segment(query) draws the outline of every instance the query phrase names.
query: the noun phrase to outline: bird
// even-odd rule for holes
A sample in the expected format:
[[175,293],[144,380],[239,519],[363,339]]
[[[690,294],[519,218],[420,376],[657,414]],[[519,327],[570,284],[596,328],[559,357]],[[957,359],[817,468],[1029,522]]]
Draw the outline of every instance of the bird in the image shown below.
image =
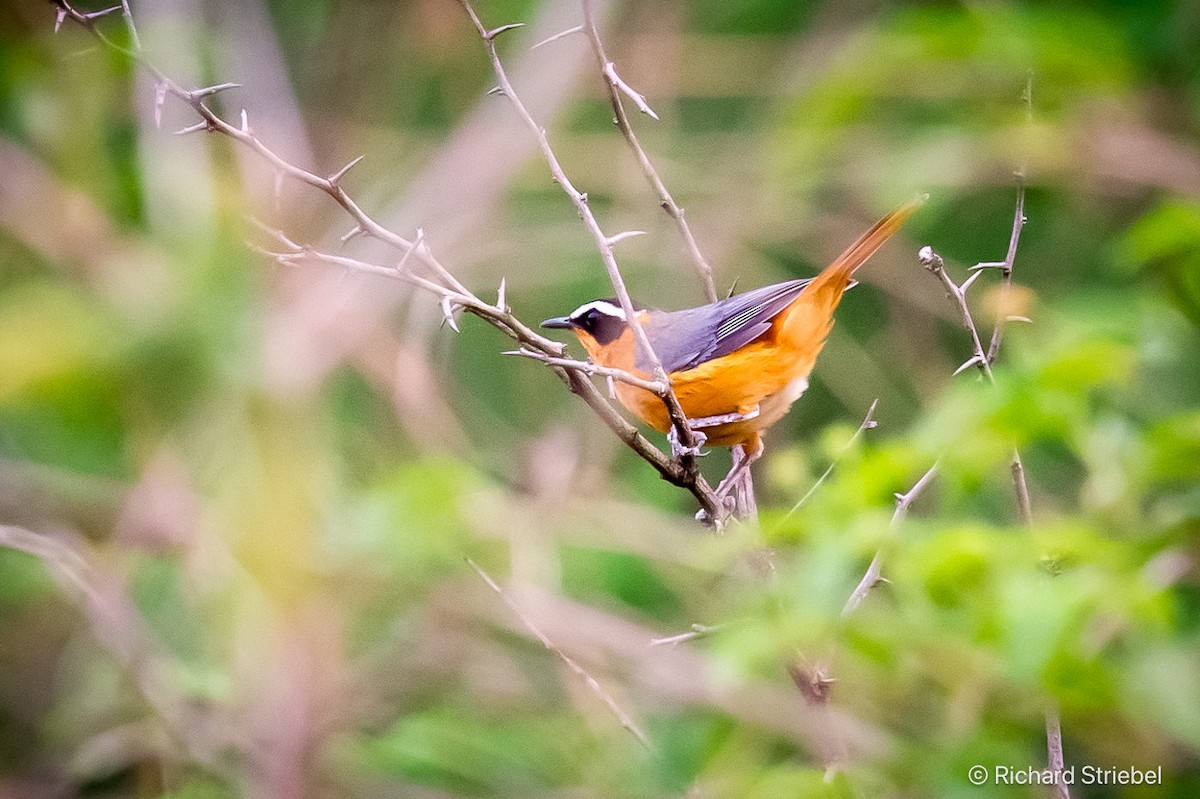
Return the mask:
[[[676,311],[666,311],[634,305],[633,310],[699,442],[709,446],[743,447],[746,465],[763,453],[762,433],[781,419],[808,387],[810,374],[831,330],[834,312],[857,271],[925,201],[923,195],[886,214],[815,277],[794,279],[758,288],[707,304]],[[615,299],[596,299],[582,304],[569,315],[543,320],[541,327],[572,331],[595,364],[652,380],[652,359],[638,346],[622,305]],[[681,450],[663,399],[645,387],[614,380],[615,394],[624,407],[648,426],[668,434],[677,455]]]

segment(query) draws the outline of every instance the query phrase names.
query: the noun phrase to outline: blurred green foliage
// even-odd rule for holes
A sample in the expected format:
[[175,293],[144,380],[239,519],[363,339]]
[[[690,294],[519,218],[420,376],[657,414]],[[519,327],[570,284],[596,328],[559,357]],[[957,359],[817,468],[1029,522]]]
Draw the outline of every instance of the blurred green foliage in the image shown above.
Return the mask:
[[[339,210],[286,181],[278,197],[228,141],[156,130],[151,82],[68,23],[56,37],[49,3],[0,10],[0,532],[0,712],[0,795],[104,797],[337,796],[1045,796],[1039,787],[969,783],[970,766],[1043,767],[1047,707],[1060,711],[1068,766],[1162,768],[1165,786],[1073,786],[1072,797],[1194,797],[1200,790],[1200,149],[1200,15],[1190,3],[873,3],[705,2],[613,5],[604,36],[622,72],[663,118],[635,124],[717,269],[721,291],[814,272],[883,209],[921,189],[933,197],[848,296],[808,394],[773,431],[757,474],[761,521],[714,537],[693,523],[690,497],[657,479],[541,367],[499,355],[512,344],[471,317],[453,334],[430,299],[377,278],[274,267],[245,245],[252,214],[302,240],[332,247],[350,224]],[[247,87],[218,101],[232,119],[245,102],[260,135],[318,172],[367,152],[349,183],[366,209],[407,235],[419,224],[441,259],[484,299],[505,276],[510,305],[529,323],[611,292],[588,238],[521,131],[508,141],[480,42],[455,3],[290,2],[133,5],[149,49],[196,84],[236,79]],[[699,281],[615,132],[581,36],[530,49],[535,34],[508,33],[501,50],[607,230],[646,229],[619,249],[626,277],[643,302],[673,308],[700,301]],[[953,308],[911,254],[930,242],[961,281],[969,265],[1003,256],[1020,165],[1030,182],[1013,302],[1003,307],[994,272],[971,288],[973,310],[985,337],[1000,313],[1031,317],[1007,326],[993,387],[972,372],[950,377],[971,350]],[[579,19],[571,3],[481,2],[488,25],[524,19],[545,36]],[[783,665],[827,666],[835,679],[829,706],[807,705]],[[1020,525],[1008,470],[1015,445],[1028,473],[1035,524]],[[900,526],[890,525],[895,501],[937,460],[940,473]],[[851,616],[842,608],[876,550],[886,578]],[[591,678],[648,736],[643,748],[588,685]],[[853,437],[872,398],[881,426]],[[193,121],[168,101],[164,130]],[[469,557],[502,584],[503,598],[477,576]],[[698,625],[695,641],[651,645]],[[728,457],[713,453],[704,468],[718,478]],[[795,508],[832,461],[831,477]],[[390,259],[356,240],[346,250]]]

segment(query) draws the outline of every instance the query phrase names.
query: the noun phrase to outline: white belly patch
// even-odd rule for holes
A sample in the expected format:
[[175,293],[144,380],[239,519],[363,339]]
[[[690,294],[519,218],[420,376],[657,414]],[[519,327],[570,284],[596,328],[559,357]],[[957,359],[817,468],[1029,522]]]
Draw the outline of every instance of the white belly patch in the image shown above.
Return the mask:
[[786,406],[795,402],[806,390],[809,384],[807,378],[802,376],[794,379],[787,383],[778,394]]

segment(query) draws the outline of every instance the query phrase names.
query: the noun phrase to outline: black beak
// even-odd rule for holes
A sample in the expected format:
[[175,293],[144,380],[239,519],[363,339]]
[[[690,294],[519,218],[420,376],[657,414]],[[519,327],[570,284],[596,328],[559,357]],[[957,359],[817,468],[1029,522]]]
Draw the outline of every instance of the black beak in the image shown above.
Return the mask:
[[543,328],[558,329],[571,329],[576,327],[569,317],[554,317],[545,320],[539,325]]

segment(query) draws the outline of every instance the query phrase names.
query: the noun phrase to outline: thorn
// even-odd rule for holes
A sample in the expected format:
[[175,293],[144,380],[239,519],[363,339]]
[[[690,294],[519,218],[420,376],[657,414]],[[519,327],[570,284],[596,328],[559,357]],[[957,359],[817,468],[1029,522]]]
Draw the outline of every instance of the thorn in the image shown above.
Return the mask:
[[867,421],[864,425],[864,429],[874,429],[878,427],[878,421],[872,419]]
[[486,95],[491,96],[503,96],[505,93],[501,86],[497,85],[487,90]]
[[964,363],[954,371],[952,376],[956,376],[971,367],[982,362],[979,356],[976,355]]
[[536,49],[542,46],[577,33],[581,33],[585,30],[583,25],[578,25],[551,36],[533,45],[530,49]]
[[402,274],[405,270],[408,262],[414,251],[416,251],[420,245],[419,237],[418,240],[412,244],[402,257],[395,267],[395,271]]
[[582,203],[586,204],[589,198],[587,192],[579,192],[577,195],[577,200]]
[[305,248],[291,240],[281,229],[272,228],[256,218],[251,217],[250,221],[264,233],[287,247],[290,253],[295,254],[301,254]]
[[63,23],[67,15],[67,11],[62,8],[58,8],[56,12],[56,19],[54,27],[54,32],[57,34],[60,30]]
[[608,62],[604,67],[603,71],[614,87],[626,95],[633,101],[640,111],[657,121],[659,117],[647,103],[645,97],[620,78],[617,73],[613,62]]
[[889,578],[881,576],[877,576],[872,586],[878,586],[882,584],[891,584],[892,582]]
[[969,271],[982,270],[992,268],[997,268],[1004,269],[1008,268],[1008,264],[1005,262],[981,262],[969,268]]
[[201,121],[176,131],[174,135],[182,136],[208,129],[209,125],[208,120],[201,120]]
[[197,100],[214,95],[222,91],[234,88],[240,88],[242,84],[227,82],[193,90],[188,93],[190,99]]
[[241,111],[241,131],[248,135],[252,135],[249,125],[247,111],[243,108]]
[[510,24],[502,25],[485,33],[483,38],[490,42],[495,39],[498,35],[507,31],[519,28],[524,27],[525,23],[512,23]]
[[895,499],[898,503],[905,501],[906,497],[904,493],[897,492],[893,494]]
[[403,272],[414,252],[418,251],[423,245],[424,233],[422,228],[418,228],[416,237],[394,269],[398,272]]
[[333,186],[337,186],[342,177],[365,158],[365,155],[361,155],[348,163],[335,173],[328,178],[328,182]]
[[122,5],[116,5],[105,9],[84,14],[85,19],[90,21],[95,20],[116,12],[122,11]]
[[365,233],[361,225],[356,225],[339,239],[340,243],[345,244],[357,236]]
[[444,296],[441,301],[441,307],[444,318],[444,323],[448,324],[454,332],[459,333],[459,328],[454,318],[454,306],[449,296]]
[[155,84],[154,119],[156,128],[161,130],[162,114],[168,88],[166,82],[159,80]]
[[1028,317],[1024,316],[1014,315],[1010,315],[1005,318],[1005,322],[1019,322],[1029,324],[1033,324],[1033,320]]
[[984,273],[981,271],[975,271],[963,282],[959,288],[960,293],[965,293],[974,281]]
[[508,309],[506,305],[506,278],[502,276],[498,291],[498,296],[496,306],[501,313],[506,313]]
[[634,230],[619,233],[607,238],[605,242],[609,245],[613,245],[626,239],[643,235],[646,235],[646,231]]
[[609,398],[615,400],[617,397],[615,381],[612,375],[607,375],[606,380]]

